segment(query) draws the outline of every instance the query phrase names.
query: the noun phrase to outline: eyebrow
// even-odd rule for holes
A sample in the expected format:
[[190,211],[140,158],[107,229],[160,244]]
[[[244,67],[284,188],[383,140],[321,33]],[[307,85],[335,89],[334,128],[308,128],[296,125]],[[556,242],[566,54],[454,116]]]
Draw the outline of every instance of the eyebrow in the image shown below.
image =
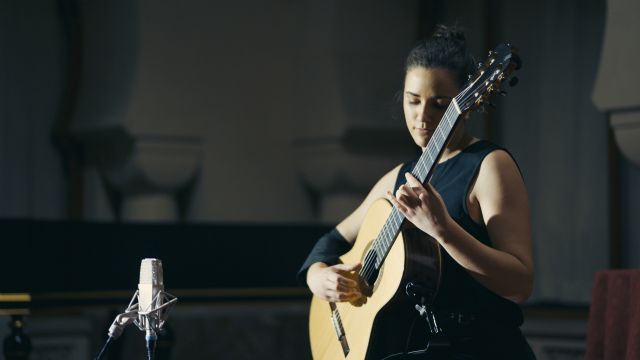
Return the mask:
[[[450,100],[454,98],[447,96],[439,95],[430,97],[430,99],[438,100],[439,99],[446,99]],[[408,94],[415,97],[420,97],[420,95],[409,91],[405,91],[405,94]]]

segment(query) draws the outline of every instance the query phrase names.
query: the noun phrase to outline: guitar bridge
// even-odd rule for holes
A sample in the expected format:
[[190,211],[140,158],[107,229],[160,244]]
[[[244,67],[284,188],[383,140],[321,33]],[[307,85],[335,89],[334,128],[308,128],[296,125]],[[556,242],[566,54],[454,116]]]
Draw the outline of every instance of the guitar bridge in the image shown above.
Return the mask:
[[347,357],[350,351],[342,323],[341,318],[335,303],[330,303],[331,311],[331,320],[339,342],[340,342],[344,356]]

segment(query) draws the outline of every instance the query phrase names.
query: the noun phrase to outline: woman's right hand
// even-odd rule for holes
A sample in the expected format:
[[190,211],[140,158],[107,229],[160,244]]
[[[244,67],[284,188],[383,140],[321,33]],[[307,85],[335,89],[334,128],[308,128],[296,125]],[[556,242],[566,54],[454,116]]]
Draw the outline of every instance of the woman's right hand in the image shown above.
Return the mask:
[[358,271],[361,267],[361,263],[353,264],[338,264],[330,266],[320,262],[311,265],[307,273],[307,284],[315,296],[330,302],[356,302],[363,297],[359,285],[359,278]]

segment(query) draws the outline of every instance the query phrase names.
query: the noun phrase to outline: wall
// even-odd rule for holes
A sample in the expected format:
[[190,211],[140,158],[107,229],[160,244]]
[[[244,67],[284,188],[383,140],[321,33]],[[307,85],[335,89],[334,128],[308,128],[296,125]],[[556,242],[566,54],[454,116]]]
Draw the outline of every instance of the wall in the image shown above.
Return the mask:
[[[180,132],[180,122],[188,122],[190,132],[203,137],[204,158],[187,221],[314,222],[314,207],[293,165],[296,154],[291,145],[295,139],[316,134],[334,136],[352,124],[400,126],[388,123],[389,101],[401,82],[402,58],[415,37],[418,2],[369,4],[366,11],[356,5],[333,2],[277,2],[235,5],[197,1],[176,8],[144,1],[134,3],[114,1],[111,15],[105,12],[101,22],[85,30],[89,33],[111,26],[119,31],[99,37],[91,46],[119,50],[99,64],[109,72],[92,72],[92,81],[104,86],[103,92],[81,101],[77,115],[89,118],[101,113],[123,122],[133,131]],[[589,99],[597,62],[605,9],[603,1],[550,3],[500,3],[500,34],[520,48],[524,63],[520,83],[501,104],[495,139],[510,148],[522,167],[531,196],[537,268],[536,300],[588,301],[593,271],[606,267],[609,229],[607,202],[606,118],[595,110]],[[68,57],[59,10],[50,2],[1,2],[0,112],[0,216],[60,219],[66,218],[65,182],[59,157],[50,140],[50,128],[59,113]],[[622,265],[640,268],[640,236],[636,221],[640,196],[635,186],[640,178],[640,171],[623,160],[620,168]],[[89,220],[113,220],[96,166],[86,168],[85,218]],[[454,2],[446,4],[445,18],[467,22],[472,43],[480,42],[486,22],[476,20],[481,8]],[[138,101],[130,105],[127,90]]]
[[608,249],[609,227],[608,219],[607,118],[598,112],[590,99],[597,67],[604,25],[604,2],[559,2],[547,1],[532,3],[503,2],[502,33],[519,48],[523,61],[523,69],[517,73],[521,81],[504,102],[500,127],[500,139],[513,153],[521,166],[529,192],[532,216],[534,250],[536,261],[536,281],[534,299],[587,303],[591,295],[591,285],[595,271],[608,267]]
[[50,131],[58,115],[64,82],[66,57],[64,40],[56,3],[51,1],[20,2],[4,1],[0,3],[0,216],[60,219],[65,217],[65,203],[64,182],[60,160],[51,140]]

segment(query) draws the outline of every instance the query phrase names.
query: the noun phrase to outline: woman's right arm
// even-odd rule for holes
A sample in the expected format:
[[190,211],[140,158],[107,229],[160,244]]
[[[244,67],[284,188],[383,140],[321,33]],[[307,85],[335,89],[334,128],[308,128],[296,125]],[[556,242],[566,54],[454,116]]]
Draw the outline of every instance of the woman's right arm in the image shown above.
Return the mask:
[[[309,267],[306,278],[307,284],[311,291],[317,296],[327,301],[333,302],[346,301],[354,301],[362,296],[358,287],[357,274],[361,264],[337,264],[331,266],[321,262],[316,262]],[[376,200],[385,196],[387,191],[392,191],[401,165],[400,164],[379,179],[361,204],[349,215],[336,226],[337,231],[341,234],[348,243],[353,244],[356,239],[362,223],[371,204]]]

